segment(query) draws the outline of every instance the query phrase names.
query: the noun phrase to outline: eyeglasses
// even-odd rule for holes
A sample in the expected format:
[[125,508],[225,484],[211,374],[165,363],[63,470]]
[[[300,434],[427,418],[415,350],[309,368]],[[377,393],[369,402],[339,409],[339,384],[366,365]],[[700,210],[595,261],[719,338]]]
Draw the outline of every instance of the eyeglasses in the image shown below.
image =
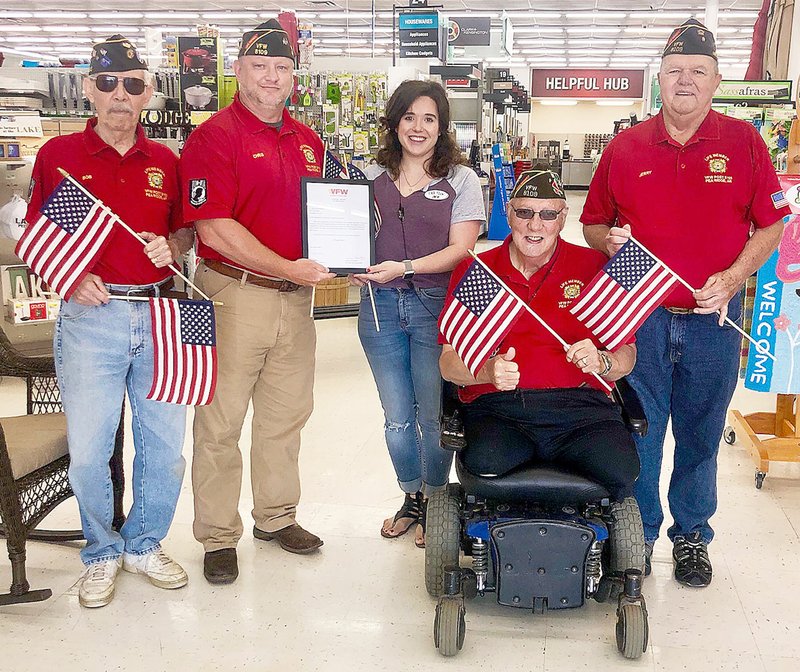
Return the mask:
[[511,208],[519,219],[526,220],[530,220],[534,218],[534,216],[538,214],[541,220],[546,221],[555,221],[564,208],[557,210],[545,209],[538,211],[528,208],[520,208],[518,209],[511,206]]
[[[120,79],[117,75],[100,74],[92,78],[98,90],[105,93],[110,93],[116,90]],[[145,91],[146,83],[143,79],[135,77],[123,77],[122,80],[125,91],[129,94],[135,96],[141,95]]]

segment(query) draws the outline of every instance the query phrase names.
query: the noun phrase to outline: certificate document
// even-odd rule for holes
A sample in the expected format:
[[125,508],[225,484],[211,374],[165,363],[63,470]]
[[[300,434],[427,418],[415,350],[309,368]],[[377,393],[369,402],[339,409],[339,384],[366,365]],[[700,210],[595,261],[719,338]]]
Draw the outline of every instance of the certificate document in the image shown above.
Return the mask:
[[330,271],[341,274],[346,273],[363,272],[375,262],[375,211],[373,185],[371,181],[334,179],[302,178],[302,201],[303,253],[305,257],[316,261],[328,267]]

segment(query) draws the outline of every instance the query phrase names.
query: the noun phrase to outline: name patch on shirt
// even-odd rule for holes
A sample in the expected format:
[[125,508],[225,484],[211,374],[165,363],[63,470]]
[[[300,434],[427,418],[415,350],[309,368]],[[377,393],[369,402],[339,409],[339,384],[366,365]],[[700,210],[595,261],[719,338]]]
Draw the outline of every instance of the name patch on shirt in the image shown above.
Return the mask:
[[439,201],[445,200],[450,196],[447,192],[440,190],[433,189],[425,192],[425,198],[430,200]]
[[145,170],[149,187],[145,189],[145,195],[151,198],[155,198],[159,200],[168,200],[168,196],[163,190],[165,178],[164,171],[157,167],[148,167]]
[[204,177],[203,179],[191,179],[189,185],[189,203],[194,207],[198,208],[207,202],[207,181]]
[[781,191],[771,194],[771,198],[775,209],[779,209],[783,207],[789,206],[789,203],[785,196],[784,191]]
[[565,300],[558,302],[559,309],[569,307],[572,303],[580,294],[583,288],[584,284],[582,281],[575,279],[565,281],[560,284],[560,287],[563,291],[563,297]]
[[704,179],[706,183],[732,183],[733,179],[730,175],[727,175],[729,157],[723,154],[716,153],[705,157],[710,175],[706,175]]

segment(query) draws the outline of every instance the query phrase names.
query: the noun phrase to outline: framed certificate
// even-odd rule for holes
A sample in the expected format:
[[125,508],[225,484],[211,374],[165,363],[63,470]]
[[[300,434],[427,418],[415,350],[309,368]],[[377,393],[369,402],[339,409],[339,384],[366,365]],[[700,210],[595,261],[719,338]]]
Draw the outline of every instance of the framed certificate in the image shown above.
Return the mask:
[[375,231],[376,227],[373,184],[370,180],[355,180],[302,178],[302,233],[303,255],[324,265],[337,274],[362,273],[375,262]]

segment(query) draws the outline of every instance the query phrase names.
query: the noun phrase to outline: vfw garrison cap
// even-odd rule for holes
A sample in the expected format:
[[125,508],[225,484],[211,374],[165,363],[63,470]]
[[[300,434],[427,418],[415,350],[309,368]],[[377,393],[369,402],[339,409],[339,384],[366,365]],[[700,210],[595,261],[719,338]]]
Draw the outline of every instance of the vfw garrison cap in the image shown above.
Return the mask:
[[704,25],[695,19],[689,19],[675,29],[668,39],[662,54],[662,58],[669,55],[702,55],[709,56],[717,60],[715,39],[713,33],[707,29]]
[[564,199],[565,195],[562,182],[558,174],[549,170],[538,170],[534,169],[521,173],[512,190],[510,198]]
[[295,56],[287,33],[276,19],[270,19],[252,30],[244,33],[238,56],[268,56],[272,57],[279,56],[287,57],[294,60]]
[[134,45],[126,38],[119,33],[93,46],[90,63],[89,74],[96,74],[106,72],[125,72],[133,70],[147,70],[147,64],[139,55]]

